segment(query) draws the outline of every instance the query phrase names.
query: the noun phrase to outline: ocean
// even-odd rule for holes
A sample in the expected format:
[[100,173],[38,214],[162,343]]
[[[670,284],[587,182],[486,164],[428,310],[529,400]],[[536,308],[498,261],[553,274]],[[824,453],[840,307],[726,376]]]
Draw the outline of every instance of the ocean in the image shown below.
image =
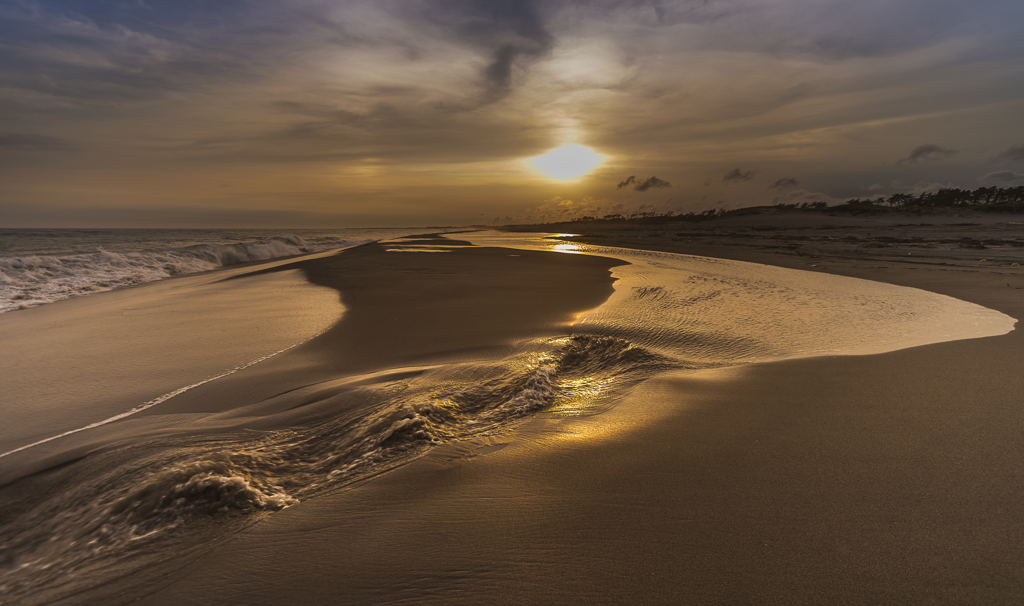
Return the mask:
[[[568,418],[599,415],[624,394],[654,376],[798,357],[876,353],[941,341],[1006,333],[1014,322],[1003,314],[941,295],[879,283],[733,261],[577,244],[567,235],[475,232],[404,239],[402,230],[303,231],[284,235],[250,231],[60,230],[7,231],[4,236],[4,284],[12,310],[0,316],[0,372],[5,383],[0,402],[0,599],[17,604],[118,602],[102,589],[117,578],[138,586],[179,575],[188,560],[281,510],[342,490],[350,490],[440,447],[510,435],[520,423],[539,417]],[[586,284],[606,284],[610,296],[543,325],[529,320],[557,300],[576,301],[575,275]],[[335,252],[373,239],[382,243]],[[544,281],[556,269],[567,278]]]
[[0,313],[31,307],[63,299],[251,262],[348,247],[379,239],[414,233],[416,229],[352,229],[327,230],[207,229],[0,229]]

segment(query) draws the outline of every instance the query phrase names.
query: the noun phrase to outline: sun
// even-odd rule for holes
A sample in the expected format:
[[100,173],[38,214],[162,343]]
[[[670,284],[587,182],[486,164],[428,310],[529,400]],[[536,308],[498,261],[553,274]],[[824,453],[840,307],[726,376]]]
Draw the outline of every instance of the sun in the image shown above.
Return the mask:
[[529,159],[526,163],[536,170],[554,179],[567,180],[582,176],[590,172],[602,161],[603,157],[585,146],[572,144],[557,148],[543,155]]

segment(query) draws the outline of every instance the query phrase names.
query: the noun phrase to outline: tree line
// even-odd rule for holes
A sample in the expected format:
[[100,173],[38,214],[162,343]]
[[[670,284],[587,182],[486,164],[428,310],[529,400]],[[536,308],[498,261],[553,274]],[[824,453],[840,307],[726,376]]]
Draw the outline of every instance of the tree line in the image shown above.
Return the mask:
[[956,188],[943,188],[936,191],[917,194],[896,193],[889,196],[865,199],[853,198],[841,204],[830,206],[824,201],[793,203],[782,203],[771,206],[758,206],[727,210],[711,209],[700,212],[674,213],[639,212],[630,214],[610,214],[602,216],[589,215],[572,218],[568,222],[607,222],[626,221],[648,223],[662,223],[672,221],[702,221],[721,217],[754,214],[771,209],[786,211],[810,211],[859,214],[874,212],[885,212],[890,209],[910,211],[924,211],[928,209],[953,208],[989,211],[1024,212],[1024,185],[1006,188],[994,187],[983,187],[972,190]]
[[845,205],[861,206],[866,205],[885,206],[891,208],[929,208],[952,207],[974,207],[1000,205],[1011,206],[1024,205],[1024,186],[1002,188],[993,186],[969,190],[957,188],[943,188],[933,192],[924,192],[917,195],[897,193],[885,198],[869,199],[865,200],[857,199],[848,200]]

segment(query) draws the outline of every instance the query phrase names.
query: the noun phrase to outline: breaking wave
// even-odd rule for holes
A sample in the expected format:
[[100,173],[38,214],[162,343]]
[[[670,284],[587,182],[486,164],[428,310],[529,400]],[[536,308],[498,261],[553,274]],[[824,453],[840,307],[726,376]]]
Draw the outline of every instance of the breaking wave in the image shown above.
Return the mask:
[[27,308],[68,298],[150,282],[171,277],[208,271],[248,262],[268,260],[353,246],[371,241],[332,239],[310,242],[297,235],[280,235],[266,239],[236,244],[202,244],[160,251],[134,252],[112,252],[100,249],[94,252],[59,256],[37,255],[0,258],[0,313]]

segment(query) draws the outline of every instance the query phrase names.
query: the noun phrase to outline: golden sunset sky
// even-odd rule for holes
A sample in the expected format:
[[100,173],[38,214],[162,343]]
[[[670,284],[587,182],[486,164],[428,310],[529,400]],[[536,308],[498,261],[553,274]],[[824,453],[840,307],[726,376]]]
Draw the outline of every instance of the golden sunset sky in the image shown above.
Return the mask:
[[[0,227],[345,227],[485,224],[550,220],[584,214],[697,211],[782,202],[839,201],[948,187],[1024,185],[1024,3],[1019,0],[750,0],[513,2],[474,0],[367,1],[285,0],[2,0],[0,9]],[[591,154],[596,165],[580,177],[561,179],[542,173],[535,159],[567,144]]]

